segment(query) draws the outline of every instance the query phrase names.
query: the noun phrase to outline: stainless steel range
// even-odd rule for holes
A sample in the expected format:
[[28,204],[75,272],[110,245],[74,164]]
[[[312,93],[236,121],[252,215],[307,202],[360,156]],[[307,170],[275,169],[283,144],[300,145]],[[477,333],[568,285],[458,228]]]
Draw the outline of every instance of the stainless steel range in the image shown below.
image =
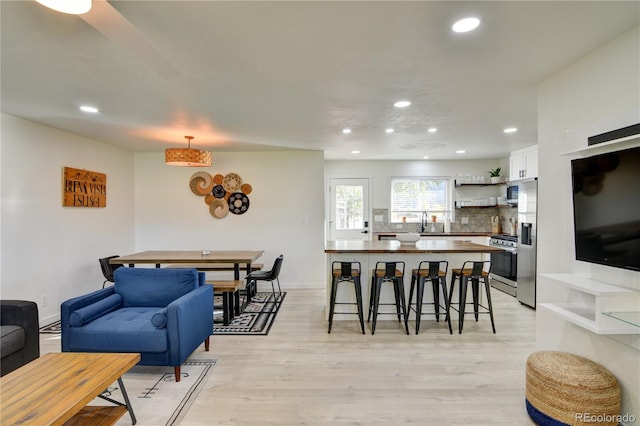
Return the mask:
[[491,269],[490,279],[491,286],[508,294],[515,297],[517,294],[517,248],[518,244],[517,237],[505,234],[490,236],[490,246],[502,248],[505,251],[498,253],[491,253],[492,268]]

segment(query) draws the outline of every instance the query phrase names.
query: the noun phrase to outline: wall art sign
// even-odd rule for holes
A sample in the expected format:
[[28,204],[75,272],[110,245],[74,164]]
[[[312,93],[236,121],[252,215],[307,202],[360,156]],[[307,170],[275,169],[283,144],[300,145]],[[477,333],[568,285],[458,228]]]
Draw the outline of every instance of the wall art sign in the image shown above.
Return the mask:
[[212,176],[206,172],[195,172],[190,179],[190,189],[196,195],[204,197],[205,204],[209,206],[209,212],[214,218],[221,219],[225,217],[230,213],[238,215],[241,215],[247,212],[250,204],[248,195],[252,192],[252,188],[250,184],[244,183],[239,175],[235,173],[229,173],[225,175],[219,174]]
[[67,167],[63,167],[63,206],[68,207],[106,207],[107,188],[106,179],[106,174],[92,171]]

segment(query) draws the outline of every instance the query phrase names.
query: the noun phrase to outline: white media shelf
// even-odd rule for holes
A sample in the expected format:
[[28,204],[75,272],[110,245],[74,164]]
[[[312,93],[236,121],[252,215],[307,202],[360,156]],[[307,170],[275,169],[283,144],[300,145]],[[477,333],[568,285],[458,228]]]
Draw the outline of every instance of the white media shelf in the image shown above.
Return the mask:
[[551,273],[549,274],[540,274],[541,277],[555,281],[568,288],[568,295],[565,300],[556,302],[542,303],[538,305],[544,309],[548,310],[570,322],[597,334],[608,335],[640,335],[640,325],[619,319],[610,313],[614,312],[637,313],[640,308],[640,293],[634,290],[605,283],[580,275],[568,273]]

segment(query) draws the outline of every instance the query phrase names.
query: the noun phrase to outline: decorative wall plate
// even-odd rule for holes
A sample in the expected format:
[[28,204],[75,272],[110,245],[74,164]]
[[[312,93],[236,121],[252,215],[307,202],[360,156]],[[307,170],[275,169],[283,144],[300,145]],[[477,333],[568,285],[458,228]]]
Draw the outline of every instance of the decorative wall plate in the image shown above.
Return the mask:
[[192,175],[190,182],[190,188],[192,192],[196,195],[203,196],[211,192],[214,184],[211,175],[206,172],[197,172]]
[[244,214],[248,210],[249,206],[249,198],[245,194],[238,192],[231,194],[228,201],[229,211],[234,214],[239,215]]
[[240,187],[242,183],[240,176],[235,173],[229,173],[224,176],[222,184],[224,188],[227,192],[233,192],[237,191]]
[[229,212],[229,206],[226,200],[215,198],[211,203],[209,207],[210,213],[213,217],[220,219],[225,217]]
[[251,193],[252,192],[252,188],[250,184],[246,183],[245,183],[241,185],[241,192],[247,195]]
[[212,193],[215,198],[225,198],[225,196],[227,193],[223,186],[218,184],[213,187]]

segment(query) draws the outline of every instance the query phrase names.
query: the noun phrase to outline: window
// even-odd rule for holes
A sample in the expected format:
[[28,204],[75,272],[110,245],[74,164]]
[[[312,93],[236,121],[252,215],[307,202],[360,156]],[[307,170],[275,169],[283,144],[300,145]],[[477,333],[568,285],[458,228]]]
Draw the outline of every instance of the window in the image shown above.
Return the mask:
[[451,193],[450,188],[451,180],[447,177],[391,177],[391,195],[390,222],[403,222],[403,218],[406,218],[406,222],[420,222],[423,210],[430,216],[435,215],[439,220],[443,220],[444,216],[451,213]]
[[336,222],[336,230],[345,230],[362,229],[364,220],[363,187],[360,185],[336,185],[336,196],[335,194],[336,208],[335,216]]

